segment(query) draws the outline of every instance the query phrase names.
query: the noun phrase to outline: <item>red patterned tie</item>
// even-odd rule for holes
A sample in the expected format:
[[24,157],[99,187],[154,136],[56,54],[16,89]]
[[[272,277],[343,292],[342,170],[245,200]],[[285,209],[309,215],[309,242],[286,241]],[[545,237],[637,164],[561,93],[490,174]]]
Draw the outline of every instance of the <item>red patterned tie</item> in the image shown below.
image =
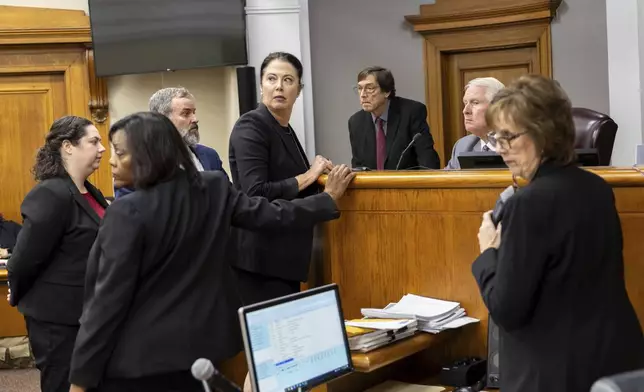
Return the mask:
[[377,166],[377,170],[384,170],[384,166],[386,157],[386,138],[384,128],[384,120],[378,117],[376,120],[377,127],[376,144]]

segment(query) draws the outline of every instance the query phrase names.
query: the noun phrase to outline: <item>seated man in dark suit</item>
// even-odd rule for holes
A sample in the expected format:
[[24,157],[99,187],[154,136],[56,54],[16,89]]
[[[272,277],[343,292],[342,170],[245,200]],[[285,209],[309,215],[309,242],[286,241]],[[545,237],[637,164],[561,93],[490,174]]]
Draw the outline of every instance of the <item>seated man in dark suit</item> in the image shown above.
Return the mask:
[[464,107],[463,112],[465,129],[469,134],[457,140],[453,148],[452,155],[445,169],[461,169],[458,159],[459,153],[474,151],[494,151],[494,147],[487,142],[487,135],[490,131],[486,123],[485,114],[489,104],[496,93],[505,87],[500,81],[495,78],[489,77],[472,79],[466,86],[463,99]]
[[[153,112],[159,113],[169,118],[179,131],[192,154],[193,161],[199,171],[212,171],[219,170],[225,173],[219,154],[212,148],[199,144],[200,137],[194,96],[185,88],[180,87],[176,88],[166,88],[159,90],[151,96],[149,103],[149,110]],[[115,190],[115,196],[118,198],[133,191],[128,188],[120,188]]]
[[[426,118],[427,110],[424,104],[413,100],[397,97],[393,75],[389,70],[379,67],[368,67],[358,74],[358,83],[354,90],[359,94],[362,110],[351,116],[348,123],[352,153],[352,168],[362,167],[374,170],[389,170],[419,168],[438,169],[440,165],[439,157],[433,147],[434,143]],[[413,146],[403,153],[415,137]]]
[[8,257],[12,252],[17,240],[18,235],[21,229],[21,225],[15,222],[6,220],[0,212],[0,259],[4,259]]

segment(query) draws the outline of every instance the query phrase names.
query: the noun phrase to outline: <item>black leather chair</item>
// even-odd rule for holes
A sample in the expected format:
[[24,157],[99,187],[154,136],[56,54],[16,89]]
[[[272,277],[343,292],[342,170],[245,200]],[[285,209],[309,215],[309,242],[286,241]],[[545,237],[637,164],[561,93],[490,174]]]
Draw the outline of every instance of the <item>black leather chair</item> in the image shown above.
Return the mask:
[[599,164],[602,166],[609,166],[610,164],[614,143],[618,126],[608,115],[590,109],[582,108],[572,108],[572,114],[576,132],[575,149],[586,149],[593,148],[597,149],[599,157]]

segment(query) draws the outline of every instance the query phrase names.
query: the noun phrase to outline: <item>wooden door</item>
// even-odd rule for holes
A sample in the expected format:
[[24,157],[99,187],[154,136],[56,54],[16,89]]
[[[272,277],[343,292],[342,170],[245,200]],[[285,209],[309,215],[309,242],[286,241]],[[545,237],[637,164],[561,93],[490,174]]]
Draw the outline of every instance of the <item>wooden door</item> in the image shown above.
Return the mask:
[[467,134],[464,125],[462,96],[466,85],[470,80],[480,77],[494,77],[506,85],[519,76],[532,73],[541,73],[541,66],[539,62],[539,54],[535,47],[526,47],[472,52],[450,53],[444,57],[445,69],[444,76],[447,95],[443,105],[444,130],[443,134],[445,149],[444,154],[451,154],[451,149],[456,141]]
[[[44,138],[54,120],[66,115],[74,115],[90,119],[95,123],[103,139],[107,140],[107,112],[106,93],[103,81],[96,79],[93,73],[93,59],[90,46],[91,40],[88,17],[81,11],[55,10],[26,7],[0,6],[0,212],[8,219],[21,222],[20,205],[25,196],[34,185],[32,170],[37,149],[44,144]],[[108,151],[104,156],[100,168],[89,178],[96,185],[107,195],[113,194]]]
[[404,17],[425,39],[424,49],[426,81],[426,103],[428,107],[428,120],[435,143],[435,147],[444,166],[449,159],[455,141],[465,134],[461,112],[463,88],[467,81],[475,77],[492,76],[506,83],[522,74],[535,73],[551,77],[551,45],[550,22],[562,0],[489,0],[484,2],[479,0],[436,0],[433,4],[420,5],[420,14]]
[[37,149],[43,145],[44,138],[53,120],[66,114],[66,102],[64,78],[62,73],[55,74],[11,75],[0,76],[0,185],[0,210],[7,219],[21,222],[19,207],[22,200],[35,183],[31,174]]

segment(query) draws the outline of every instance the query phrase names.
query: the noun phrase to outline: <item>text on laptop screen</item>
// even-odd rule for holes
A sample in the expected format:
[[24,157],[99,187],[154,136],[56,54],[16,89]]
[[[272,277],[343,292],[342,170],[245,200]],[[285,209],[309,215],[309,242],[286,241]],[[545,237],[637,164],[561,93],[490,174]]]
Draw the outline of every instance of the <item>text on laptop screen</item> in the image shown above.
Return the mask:
[[310,385],[315,385],[315,380],[346,369],[350,366],[344,334],[344,324],[339,311],[335,291],[327,291],[317,294],[247,313],[247,324],[259,392],[284,391],[295,391],[300,387],[305,388]]

